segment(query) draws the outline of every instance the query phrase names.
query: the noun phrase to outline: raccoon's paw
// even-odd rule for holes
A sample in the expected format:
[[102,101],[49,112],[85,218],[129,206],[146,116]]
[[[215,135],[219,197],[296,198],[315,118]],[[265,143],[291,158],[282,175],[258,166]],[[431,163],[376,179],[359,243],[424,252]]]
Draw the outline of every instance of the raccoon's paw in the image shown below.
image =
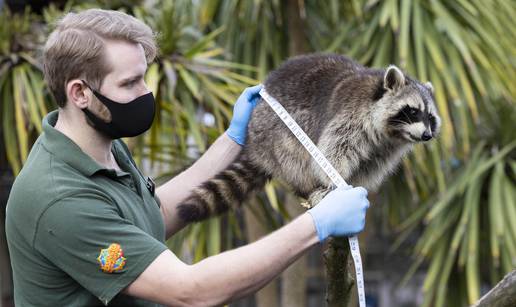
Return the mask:
[[317,205],[329,192],[333,190],[333,187],[331,186],[329,187],[316,190],[309,195],[308,200],[310,208],[311,208]]

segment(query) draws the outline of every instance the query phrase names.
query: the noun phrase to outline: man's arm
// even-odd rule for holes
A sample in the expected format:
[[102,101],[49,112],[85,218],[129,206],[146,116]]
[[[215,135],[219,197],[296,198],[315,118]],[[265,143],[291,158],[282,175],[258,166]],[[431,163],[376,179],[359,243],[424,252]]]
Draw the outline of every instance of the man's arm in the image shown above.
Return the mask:
[[194,265],[187,265],[182,262],[170,251],[166,251],[159,255],[136,280],[125,289],[124,293],[163,304],[177,306],[208,306],[219,305],[237,299],[255,292],[274,278],[299,257],[304,251],[317,242],[322,242],[329,236],[346,236],[360,232],[364,228],[366,211],[369,206],[366,189],[360,187],[351,189],[339,188],[327,194],[320,203],[287,225],[254,243],[206,259]]
[[169,237],[181,229],[186,225],[178,216],[177,206],[191,194],[192,190],[203,182],[211,178],[231,164],[240,152],[242,147],[234,141],[225,133],[220,136],[198,160],[190,167],[164,184],[159,187],[156,191],[161,203],[161,212],[164,220],[166,231],[166,237]]
[[316,232],[313,221],[309,214],[305,213],[284,227],[261,239],[251,244],[207,258],[194,265],[188,265],[182,262],[171,252],[167,250],[157,257],[143,273],[123,291],[127,294],[162,304],[176,306],[209,306],[220,305],[248,295],[257,291],[278,275],[301,255],[307,249],[319,241]]

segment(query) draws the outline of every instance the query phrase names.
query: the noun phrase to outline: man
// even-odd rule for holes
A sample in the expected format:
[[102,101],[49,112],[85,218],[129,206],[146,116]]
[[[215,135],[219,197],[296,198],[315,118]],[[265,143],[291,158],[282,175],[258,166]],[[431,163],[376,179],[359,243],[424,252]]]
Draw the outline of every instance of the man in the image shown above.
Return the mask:
[[164,244],[164,240],[185,226],[178,217],[176,207],[195,187],[226,167],[237,155],[245,143],[247,124],[258,98],[259,86],[246,89],[236,103],[230,127],[193,166],[154,191],[152,182],[144,178],[136,167],[127,148],[119,138],[141,134],[150,127],[154,114],[154,98],[147,88],[143,77],[156,52],[152,31],[143,23],[123,13],[93,9],[76,14],[69,14],[60,20],[55,30],[49,37],[44,50],[44,66],[45,78],[59,106],[59,110],[49,113],[43,121],[44,131],[34,145],[21,173],[17,178],[8,201],[6,228],[14,275],[15,301],[18,306],[88,306],[104,304],[124,306],[152,306],[156,304],[184,306],[204,306],[219,305],[255,292],[275,277],[311,246],[333,235],[342,236],[360,232],[364,228],[365,211],[369,205],[364,188],[346,190],[338,189],[328,194],[318,205],[279,230],[252,244],[211,257],[192,265],[182,263]]

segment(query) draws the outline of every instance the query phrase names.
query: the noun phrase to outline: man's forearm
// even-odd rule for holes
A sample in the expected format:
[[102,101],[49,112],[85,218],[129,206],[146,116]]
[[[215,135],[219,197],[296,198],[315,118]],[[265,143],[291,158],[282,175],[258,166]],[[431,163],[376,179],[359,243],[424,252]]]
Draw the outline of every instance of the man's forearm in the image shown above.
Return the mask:
[[170,250],[166,250],[156,258],[138,278],[125,289],[123,293],[169,306],[217,306],[254,293],[280,274],[287,267],[297,259],[310,247],[318,242],[315,225],[311,216],[306,212],[288,224],[269,235],[251,244],[213,256],[192,265],[187,265],[178,259]]
[[177,205],[191,194],[192,190],[203,182],[211,178],[219,172],[225,169],[228,165],[232,163],[240,152],[242,147],[236,143],[224,133],[220,136],[200,158],[190,167],[161,186],[156,190],[161,203],[161,209],[166,228],[166,236],[169,237],[185,226],[185,225],[179,218],[177,214]]
[[277,231],[251,244],[207,258],[189,268],[196,283],[197,303],[208,306],[223,304],[248,295],[254,293],[280,274],[285,269],[296,260],[310,247],[319,242],[316,233],[312,218],[307,212]]
[[[205,259],[190,268],[198,282],[200,299],[211,306],[229,302],[257,291],[277,276],[300,256],[310,247],[319,242],[312,219],[309,214],[305,213],[281,229],[251,244],[214,256]],[[201,293],[210,293],[210,297],[203,298]],[[214,276],[221,276],[215,279]]]

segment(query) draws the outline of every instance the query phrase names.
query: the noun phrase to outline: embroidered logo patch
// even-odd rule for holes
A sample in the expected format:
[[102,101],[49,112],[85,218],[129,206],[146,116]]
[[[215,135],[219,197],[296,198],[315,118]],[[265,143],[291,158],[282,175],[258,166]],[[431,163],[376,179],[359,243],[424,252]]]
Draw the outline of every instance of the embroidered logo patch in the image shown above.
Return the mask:
[[126,258],[122,257],[124,256],[123,251],[120,245],[116,243],[112,243],[109,247],[105,249],[101,249],[100,253],[97,259],[100,265],[101,270],[106,273],[111,273],[122,270],[124,267],[126,262]]

